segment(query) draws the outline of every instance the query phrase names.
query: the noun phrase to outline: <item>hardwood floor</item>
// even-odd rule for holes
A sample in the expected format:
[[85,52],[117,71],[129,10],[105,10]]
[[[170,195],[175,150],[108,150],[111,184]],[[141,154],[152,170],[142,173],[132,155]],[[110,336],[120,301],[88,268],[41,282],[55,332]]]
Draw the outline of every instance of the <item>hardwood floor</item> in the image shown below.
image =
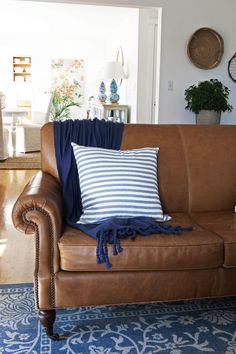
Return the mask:
[[34,255],[34,235],[25,235],[15,229],[12,223],[11,216],[12,208],[17,198],[30,178],[38,171],[35,170],[0,170],[0,284],[7,283],[7,284],[20,283],[31,283],[33,280],[34,265],[33,261]]

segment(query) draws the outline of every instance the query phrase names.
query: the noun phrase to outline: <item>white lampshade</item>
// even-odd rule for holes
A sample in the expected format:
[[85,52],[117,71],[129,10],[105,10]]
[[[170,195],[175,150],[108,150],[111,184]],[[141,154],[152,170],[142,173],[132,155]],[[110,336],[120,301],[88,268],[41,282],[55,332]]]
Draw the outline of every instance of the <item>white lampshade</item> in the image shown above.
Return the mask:
[[114,61],[110,62],[108,62],[106,63],[101,76],[101,79],[105,81],[108,80],[113,80],[111,79],[119,80],[125,78],[126,78],[126,76],[123,67],[120,62]]

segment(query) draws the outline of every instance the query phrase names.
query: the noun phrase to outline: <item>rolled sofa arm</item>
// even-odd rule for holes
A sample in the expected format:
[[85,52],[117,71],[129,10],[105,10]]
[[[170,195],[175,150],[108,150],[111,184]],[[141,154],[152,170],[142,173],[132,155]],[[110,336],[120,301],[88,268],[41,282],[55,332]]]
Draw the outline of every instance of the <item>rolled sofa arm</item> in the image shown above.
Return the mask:
[[59,256],[58,241],[63,232],[63,208],[61,188],[59,182],[52,176],[46,173],[40,171],[34,176],[26,186],[14,205],[12,212],[12,218],[14,226],[20,231],[26,234],[35,234],[35,270],[34,274],[35,280],[36,304],[37,308],[53,308],[55,301],[55,294],[54,277],[55,273],[59,271],[60,263]]
[[62,232],[63,210],[61,188],[59,182],[52,176],[41,171],[31,178],[31,179],[18,198],[12,210],[12,218],[15,228],[26,234],[35,234],[35,228],[33,224],[35,221],[31,222],[31,214],[36,211],[40,212],[44,215],[48,215],[51,219],[57,239],[60,238]]

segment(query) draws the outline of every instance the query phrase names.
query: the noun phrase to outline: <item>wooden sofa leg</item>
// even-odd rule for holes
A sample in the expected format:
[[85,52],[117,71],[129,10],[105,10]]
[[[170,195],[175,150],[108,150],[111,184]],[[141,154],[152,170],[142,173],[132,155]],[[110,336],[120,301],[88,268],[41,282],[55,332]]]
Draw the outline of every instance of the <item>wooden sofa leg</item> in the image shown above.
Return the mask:
[[41,325],[45,328],[47,336],[50,338],[54,340],[58,340],[59,339],[59,335],[57,334],[53,334],[53,325],[55,321],[56,317],[56,312],[53,308],[52,310],[39,310],[38,312],[39,318]]

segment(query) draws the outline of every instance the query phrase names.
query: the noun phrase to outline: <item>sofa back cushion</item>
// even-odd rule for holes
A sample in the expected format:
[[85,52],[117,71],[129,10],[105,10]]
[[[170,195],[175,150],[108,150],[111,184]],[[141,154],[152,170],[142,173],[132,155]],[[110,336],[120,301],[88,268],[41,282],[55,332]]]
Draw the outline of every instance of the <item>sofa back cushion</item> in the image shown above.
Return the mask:
[[[207,126],[203,125],[159,125],[137,124],[126,124],[124,130],[121,149],[133,149],[142,148],[148,146],[159,146],[158,163],[158,170],[159,192],[164,212],[168,213],[186,211],[231,210],[236,202],[236,126],[232,125]],[[42,170],[58,178],[54,149],[53,128],[52,123],[47,123],[41,130],[41,140]]]
[[236,203],[236,125],[200,125],[198,126],[182,126],[180,130],[184,147],[187,170],[189,195],[189,209],[194,212],[207,211],[216,211],[229,210],[233,211]]

